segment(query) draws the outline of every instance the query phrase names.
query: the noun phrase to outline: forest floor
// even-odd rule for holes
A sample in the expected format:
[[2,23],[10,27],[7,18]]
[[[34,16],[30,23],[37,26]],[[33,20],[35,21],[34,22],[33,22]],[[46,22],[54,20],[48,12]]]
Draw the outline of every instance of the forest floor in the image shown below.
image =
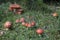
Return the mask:
[[[15,14],[11,12],[7,12],[7,14],[4,14],[3,10],[6,10],[8,7],[5,7],[5,9],[0,9],[0,14],[2,14],[0,15],[1,17],[0,18],[1,21],[0,21],[0,30],[4,31],[4,34],[2,36],[0,36],[0,40],[60,40],[60,25],[59,24],[60,24],[60,10],[56,10],[56,12],[58,14],[58,18],[57,17],[52,16],[53,13],[51,12],[50,14],[49,12],[44,12],[44,11],[30,11],[29,9],[28,11],[24,11],[25,12],[19,15],[18,14]],[[27,28],[20,23],[15,23],[16,19],[19,19],[22,18],[22,17],[25,18],[26,22],[29,22],[30,23],[31,21],[35,21],[36,22],[36,25],[34,27],[31,28]],[[12,30],[8,30],[7,31],[2,29],[4,29],[4,26],[3,26],[6,21],[11,21],[13,23]],[[39,35],[36,33],[36,29],[40,28],[44,30],[44,33],[42,35]],[[29,18],[29,15],[31,18]],[[0,6],[1,7],[1,6]],[[4,7],[3,8],[4,8]],[[6,11],[5,11],[6,12]],[[2,15],[2,16],[1,15]]]

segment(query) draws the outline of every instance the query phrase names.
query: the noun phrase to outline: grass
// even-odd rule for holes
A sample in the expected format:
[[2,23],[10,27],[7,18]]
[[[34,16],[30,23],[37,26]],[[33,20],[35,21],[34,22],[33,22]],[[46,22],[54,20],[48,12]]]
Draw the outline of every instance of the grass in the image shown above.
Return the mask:
[[[44,11],[30,11],[30,10],[26,11],[24,13],[20,15],[15,15],[12,12],[9,12],[6,14],[3,13],[3,14],[0,14],[4,16],[1,16],[1,21],[0,21],[0,29],[4,31],[4,34],[2,36],[0,36],[0,40],[60,40],[59,36],[60,37],[60,27],[59,27],[59,24],[60,24],[60,14],[59,13],[60,13],[59,10],[57,12],[59,14],[59,17],[58,18],[54,17],[51,15],[52,14],[52,12],[47,12],[48,11],[44,12]],[[21,25],[21,23],[17,23],[16,25],[15,20],[22,17],[24,17],[26,19],[27,22],[30,22],[34,20],[36,22],[36,26],[34,26],[33,28],[29,28],[28,29],[24,26]],[[11,21],[13,23],[12,30],[8,30],[8,31],[3,30],[4,29],[4,26],[3,26],[4,22],[6,22],[7,20]],[[41,35],[36,34],[36,32],[35,32],[37,28],[42,28],[44,30],[44,33]],[[29,18],[28,16],[31,16],[32,18]],[[2,10],[3,11],[4,9]],[[8,7],[7,7],[8,8]],[[6,10],[6,9],[5,10]],[[8,9],[7,9],[8,10]],[[0,12],[1,13],[1,12]]]

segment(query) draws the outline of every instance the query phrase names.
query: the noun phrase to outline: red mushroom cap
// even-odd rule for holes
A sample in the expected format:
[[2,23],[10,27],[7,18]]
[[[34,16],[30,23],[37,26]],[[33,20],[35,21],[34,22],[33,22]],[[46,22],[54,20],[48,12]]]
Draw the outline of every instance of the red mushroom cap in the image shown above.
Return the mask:
[[33,20],[31,23],[32,27],[33,26],[36,24]]
[[17,4],[11,4],[9,8],[13,10],[13,9],[20,8],[21,8],[21,6]]
[[33,26],[29,23],[27,26],[29,28]]
[[10,7],[13,8],[20,8],[20,5],[16,4],[11,4]]
[[25,23],[26,28],[27,27],[29,23]]
[[20,22],[25,22],[25,18],[22,17],[20,20]]
[[16,19],[16,23],[19,23],[21,21],[18,19]]
[[41,34],[45,31],[44,30],[39,28],[39,29],[36,30],[37,34]]

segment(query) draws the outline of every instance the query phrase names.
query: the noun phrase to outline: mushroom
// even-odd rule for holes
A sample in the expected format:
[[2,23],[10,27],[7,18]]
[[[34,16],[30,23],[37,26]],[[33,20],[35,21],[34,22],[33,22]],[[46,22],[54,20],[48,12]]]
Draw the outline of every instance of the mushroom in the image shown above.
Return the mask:
[[15,13],[20,14],[24,11],[23,10],[20,5],[19,5],[15,3],[16,4],[10,4],[9,9],[9,10],[15,12],[13,13],[17,14]]
[[8,7],[11,8],[12,10],[15,9],[20,9],[21,8],[20,5],[16,4],[12,4]]
[[21,7],[21,6],[17,4],[10,4],[9,9],[9,10],[14,12],[15,14],[17,10],[22,8]]
[[55,17],[59,16],[58,15],[55,11],[52,15]]
[[11,29],[12,23],[10,21],[6,21],[4,24],[4,27],[9,29],[10,27]]

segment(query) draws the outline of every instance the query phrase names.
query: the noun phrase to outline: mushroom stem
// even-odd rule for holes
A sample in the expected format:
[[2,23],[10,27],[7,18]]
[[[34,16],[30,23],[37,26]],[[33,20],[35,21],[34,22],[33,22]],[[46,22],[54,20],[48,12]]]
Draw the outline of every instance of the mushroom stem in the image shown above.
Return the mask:
[[16,13],[16,9],[14,9],[13,11],[14,15]]

